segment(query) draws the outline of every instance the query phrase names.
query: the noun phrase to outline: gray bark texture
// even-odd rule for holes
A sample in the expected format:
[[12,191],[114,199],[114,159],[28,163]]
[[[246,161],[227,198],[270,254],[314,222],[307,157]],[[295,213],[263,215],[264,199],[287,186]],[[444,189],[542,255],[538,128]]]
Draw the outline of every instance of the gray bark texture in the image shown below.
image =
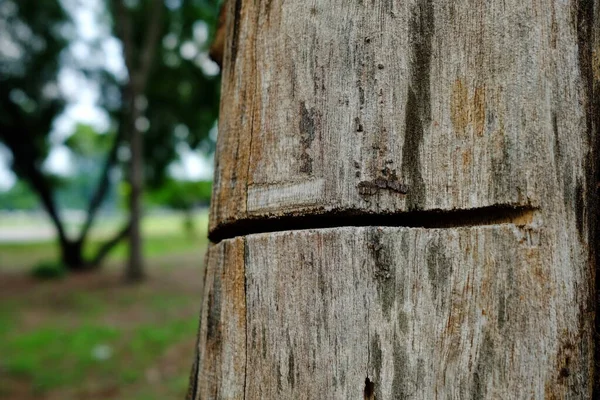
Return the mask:
[[197,354],[190,384],[189,399],[591,399],[594,394],[595,338],[598,129],[600,122],[600,1],[341,0],[302,2],[229,0],[223,66],[223,89],[210,232]]

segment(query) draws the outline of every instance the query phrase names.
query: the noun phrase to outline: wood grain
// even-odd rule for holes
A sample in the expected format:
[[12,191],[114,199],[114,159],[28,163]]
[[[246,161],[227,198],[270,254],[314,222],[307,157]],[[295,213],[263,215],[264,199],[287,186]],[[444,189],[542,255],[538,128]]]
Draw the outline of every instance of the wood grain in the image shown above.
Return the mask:
[[[600,1],[494,0],[323,1],[299,2],[229,0],[217,158],[209,231],[219,242],[211,247],[199,339],[195,399],[218,398],[279,399],[310,398],[429,399],[591,399],[594,388],[594,330],[596,306],[598,144],[600,116]],[[369,216],[399,216],[397,226],[367,226]],[[306,225],[334,215],[340,226]],[[274,225],[272,221],[290,222],[290,230]],[[428,223],[417,224],[423,214]]]
[[586,68],[580,61],[586,23],[597,27],[597,20],[583,21],[578,12],[578,2],[495,0],[485,2],[417,0],[399,2],[379,1],[247,2],[229,1],[228,37],[223,75],[223,91],[211,231],[239,220],[340,211],[390,213],[421,209],[453,210],[498,205],[554,206],[556,196],[572,204],[578,191],[587,193],[585,158],[590,148],[587,106],[590,82],[585,80]]
[[[244,264],[240,263],[240,252],[228,252],[221,258],[210,255],[231,272],[245,265],[246,345],[238,343],[244,329],[236,324],[234,340],[223,335],[218,354],[228,354],[237,360],[227,369],[217,357],[203,359],[206,366],[199,374],[199,382],[219,382],[221,390],[207,391],[200,398],[240,398],[242,389],[248,399],[269,398],[361,398],[367,377],[373,384],[376,399],[495,398],[518,399],[591,398],[593,356],[591,319],[581,304],[592,283],[581,279],[576,266],[585,262],[585,254],[574,250],[562,233],[552,229],[506,224],[484,227],[439,229],[373,227],[322,229],[246,236]],[[221,312],[221,323],[232,325],[230,313]],[[218,247],[232,246],[228,239]]]
[[207,260],[203,293],[202,309],[197,346],[197,357],[190,381],[189,400],[208,399],[244,399],[244,386],[246,370],[246,313],[244,256],[245,244],[243,239],[234,239],[215,245],[211,245],[206,256]]

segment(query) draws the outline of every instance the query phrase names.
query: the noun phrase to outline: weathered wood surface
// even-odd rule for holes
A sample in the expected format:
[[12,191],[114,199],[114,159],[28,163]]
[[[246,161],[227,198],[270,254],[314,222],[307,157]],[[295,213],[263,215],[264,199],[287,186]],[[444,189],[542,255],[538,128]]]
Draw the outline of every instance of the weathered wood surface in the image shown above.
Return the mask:
[[[598,1],[504,0],[317,1],[301,2],[228,0],[221,112],[210,231],[217,244],[211,245],[199,337],[197,369],[192,377],[192,398],[264,398],[489,399],[590,399],[594,382],[594,330],[597,145],[600,116],[600,5]],[[268,222],[282,216],[348,215],[341,225],[353,225],[352,215],[380,215],[404,213],[419,218],[418,210],[437,210],[444,223],[436,227],[433,218],[423,227],[343,227],[270,233],[286,228]],[[250,231],[267,233],[242,236],[241,223],[256,223]],[[480,216],[489,211],[489,222]],[[511,206],[519,212],[504,213]]]
[[[340,228],[251,235],[244,239],[226,240],[212,248],[206,287],[222,288],[221,305],[205,308],[218,290],[206,290],[203,326],[219,326],[211,336],[210,329],[201,329],[199,381],[215,388],[201,393],[196,399],[219,398],[278,399],[306,398],[343,399],[362,398],[367,376],[373,382],[375,399],[590,399],[592,379],[591,319],[578,304],[590,289],[590,283],[577,276],[577,266],[585,262],[585,254],[575,251],[561,231],[508,224],[470,228],[448,229],[392,228]],[[240,280],[240,271],[245,268],[246,288],[224,283]],[[246,318],[239,315],[245,298]]]
[[230,0],[223,78],[223,91],[211,231],[244,218],[265,218],[279,215],[351,211],[383,213],[417,209],[449,210],[501,205],[545,206],[559,191],[567,202],[574,202],[577,191],[585,193],[584,167],[591,131],[586,122],[590,92],[591,25],[598,21],[577,8],[593,7],[593,2],[540,0],[447,1],[443,0],[379,1],[252,2]]
[[191,377],[188,398],[197,399],[243,398],[246,369],[246,323],[244,245],[244,239],[232,239],[212,247],[207,251],[203,292],[202,310],[197,345],[197,354]]

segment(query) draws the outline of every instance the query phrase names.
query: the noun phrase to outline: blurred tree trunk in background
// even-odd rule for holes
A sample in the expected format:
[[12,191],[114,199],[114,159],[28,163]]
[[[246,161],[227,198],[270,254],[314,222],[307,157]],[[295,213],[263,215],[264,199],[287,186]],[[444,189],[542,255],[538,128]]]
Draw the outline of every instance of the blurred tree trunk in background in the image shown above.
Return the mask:
[[597,147],[600,112],[599,5],[598,1],[472,1],[462,0],[269,2],[230,0],[228,4],[220,125],[209,237],[213,242],[208,252],[196,361],[191,379],[189,398],[304,399],[433,399],[437,398],[510,399],[590,399],[594,389],[594,324],[595,308]]
[[144,146],[143,132],[146,119],[142,113],[143,107],[139,105],[144,102],[146,88],[163,29],[163,19],[164,5],[162,0],[152,0],[150,6],[150,14],[146,21],[146,31],[140,44],[136,43],[133,18],[122,0],[113,0],[113,11],[118,33],[123,45],[124,57],[129,79],[123,92],[124,111],[121,122],[126,128],[130,151],[129,170],[129,208],[130,214],[129,237],[129,259],[125,274],[125,279],[130,282],[140,281],[144,276],[141,229],[142,207],[141,203],[144,183],[144,160],[143,156]]

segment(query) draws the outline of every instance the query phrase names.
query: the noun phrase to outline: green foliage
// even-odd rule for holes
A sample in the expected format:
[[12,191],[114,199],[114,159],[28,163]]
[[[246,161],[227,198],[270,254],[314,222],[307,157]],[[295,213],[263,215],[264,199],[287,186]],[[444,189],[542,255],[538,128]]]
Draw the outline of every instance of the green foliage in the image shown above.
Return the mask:
[[163,206],[178,210],[189,210],[195,206],[204,205],[208,205],[210,201],[212,189],[212,181],[183,181],[172,179],[168,179],[158,188],[148,192],[146,195],[146,201],[151,204],[156,205]]
[[111,135],[97,132],[92,126],[79,123],[76,127],[74,133],[65,140],[65,144],[76,157],[88,160],[92,158],[95,163],[99,163],[105,154],[110,149],[112,142]]
[[0,209],[5,210],[34,210],[39,208],[39,200],[26,183],[19,179],[9,190],[0,193]]
[[[211,152],[214,145],[207,137],[218,115],[220,78],[211,74],[206,74],[201,65],[207,63],[207,50],[216,25],[218,10],[217,1],[189,0],[180,2],[166,2],[162,25],[163,31],[153,63],[145,96],[147,103],[144,113],[150,122],[145,138],[146,175],[150,184],[157,187],[166,176],[166,168],[177,156],[177,144],[186,143],[193,149],[201,147],[205,153]],[[39,185],[31,179],[33,171],[44,176],[44,171],[40,168],[50,149],[49,135],[53,121],[62,112],[65,102],[56,86],[61,59],[73,62],[63,51],[72,37],[73,27],[59,1],[4,0],[0,8],[0,26],[14,48],[12,52],[0,51],[0,139],[13,153],[13,171],[33,185]],[[112,135],[97,135],[91,128],[81,126],[65,144],[79,157],[93,156],[96,164],[107,151],[112,141]],[[100,84],[102,92],[100,103],[116,120],[122,117],[122,101],[115,99],[115,90],[118,94],[116,78],[94,66],[74,65]],[[140,49],[147,33],[150,0],[129,1],[129,14],[133,21],[135,48]]]
[[[93,222],[94,212],[104,205],[108,196],[114,208],[116,202],[115,183],[109,178],[119,165],[117,146],[126,147],[133,121],[129,119],[132,109],[126,93],[132,85],[104,70],[104,65],[94,61],[102,51],[99,43],[86,43],[91,49],[89,60],[79,60],[66,49],[68,44],[87,40],[73,36],[76,32],[60,0],[5,0],[0,3],[0,27],[5,45],[0,50],[0,142],[11,151],[12,167],[17,176],[28,184],[50,216],[59,236],[63,255],[80,240],[85,241],[87,229]],[[214,145],[208,138],[209,131],[214,127],[218,112],[219,80],[216,70],[210,71],[207,51],[218,14],[217,2],[205,0],[171,1],[159,2],[164,8],[161,22],[154,24],[148,17],[153,1],[147,0],[126,1],[127,17],[131,24],[135,64],[145,60],[144,54],[155,54],[150,63],[148,85],[134,103],[148,121],[136,120],[148,128],[144,132],[145,169],[148,187],[158,188],[167,178],[167,166],[179,156],[177,149],[186,146],[209,153]],[[65,101],[57,85],[59,73],[62,67],[82,73],[100,88],[99,104],[107,111],[118,131],[101,134],[86,126],[78,126],[72,136],[63,143],[72,152],[75,173],[67,179],[50,176],[42,166],[52,146],[57,145],[49,138],[53,123],[64,109]],[[91,217],[77,239],[69,239],[59,207],[92,210]],[[156,52],[144,52],[148,32],[160,32]],[[179,200],[170,199],[174,207],[183,208],[200,200],[186,192]],[[80,266],[81,256],[63,257],[69,269]],[[104,22],[116,21],[110,6],[116,2],[106,2],[107,7]],[[78,2],[77,7],[86,7],[86,2]],[[21,195],[20,205],[33,206],[24,203]]]
[[44,261],[39,263],[33,268],[31,272],[32,276],[38,279],[43,280],[63,278],[66,274],[67,270],[64,265],[60,262],[54,261]]
[[4,0],[0,5],[0,23],[5,43],[11,43],[0,52],[0,141],[10,149],[13,155],[13,168],[17,175],[31,182],[33,173],[43,173],[40,167],[49,150],[48,136],[54,119],[63,111],[64,101],[58,92],[57,81],[60,54],[68,43],[63,33],[67,31],[69,21],[65,12],[58,1],[46,1],[42,4],[37,0]]
[[[74,150],[72,158],[75,164],[75,173],[69,178],[46,175],[46,180],[54,189],[54,196],[58,204],[67,209],[80,210],[86,210],[88,206],[88,201],[95,189],[95,183],[101,172],[101,162],[102,154],[99,153],[108,140],[107,135],[98,134],[94,132],[89,134],[95,136],[86,138],[84,142],[79,142],[79,138],[76,133],[67,140]],[[12,187],[5,191],[0,191],[0,210],[40,210],[40,199],[27,183],[22,179],[16,181]],[[103,208],[116,208],[117,196],[117,185],[110,185]],[[85,129],[92,129],[86,126]]]
[[[65,140],[64,144],[71,150],[74,172],[56,191],[57,202],[63,207],[69,209],[87,210],[89,199],[93,196],[103,171],[103,162],[113,143],[114,134],[97,132],[93,127],[83,124],[77,124],[74,133]],[[105,208],[116,209],[117,197],[117,184],[111,182],[103,203]]]
[[[202,0],[188,0],[180,2],[171,2],[165,9],[163,24],[164,30],[150,75],[145,95],[147,102],[145,114],[150,124],[148,131],[144,133],[145,146],[146,176],[149,185],[155,188],[162,185],[167,175],[167,168],[172,161],[178,157],[177,146],[185,142],[193,149],[200,149],[207,153],[213,152],[214,143],[209,140],[208,134],[217,119],[219,107],[220,77],[205,74],[202,64],[209,63],[207,51],[216,27],[219,9],[216,1]],[[141,47],[145,34],[151,1],[138,0],[129,10],[135,26],[136,49]]]

